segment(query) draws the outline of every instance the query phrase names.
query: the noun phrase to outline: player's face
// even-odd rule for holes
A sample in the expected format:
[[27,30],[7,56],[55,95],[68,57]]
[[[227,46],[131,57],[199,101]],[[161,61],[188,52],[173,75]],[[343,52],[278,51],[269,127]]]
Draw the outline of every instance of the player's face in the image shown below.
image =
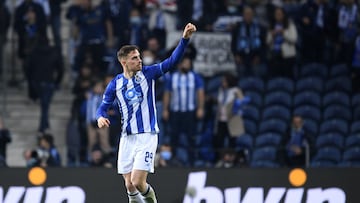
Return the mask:
[[134,50],[129,53],[125,61],[125,65],[128,70],[129,71],[133,72],[137,72],[137,71],[141,70],[142,66],[142,62],[139,51],[138,50]]

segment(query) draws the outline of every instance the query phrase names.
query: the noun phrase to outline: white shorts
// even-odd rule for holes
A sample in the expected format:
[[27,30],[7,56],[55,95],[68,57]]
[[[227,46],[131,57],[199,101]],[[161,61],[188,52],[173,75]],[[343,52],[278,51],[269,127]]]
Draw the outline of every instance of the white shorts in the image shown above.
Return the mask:
[[140,134],[122,136],[120,140],[119,146],[118,157],[118,162],[117,166],[119,174],[126,174],[130,173],[134,169],[147,171],[154,174],[154,161],[158,143],[158,135],[149,133],[142,133]]

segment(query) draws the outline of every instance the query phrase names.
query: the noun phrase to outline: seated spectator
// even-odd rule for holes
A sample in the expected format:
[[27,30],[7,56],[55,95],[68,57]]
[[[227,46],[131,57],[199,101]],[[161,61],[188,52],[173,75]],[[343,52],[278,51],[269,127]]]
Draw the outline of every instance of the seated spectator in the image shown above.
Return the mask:
[[286,155],[285,162],[286,160],[288,166],[291,167],[300,167],[305,165],[306,151],[306,150],[310,150],[311,139],[304,128],[304,122],[301,116],[295,115],[292,120],[292,124],[289,134],[288,132],[288,136],[286,139]]
[[23,154],[24,159],[26,163],[26,166],[30,168],[32,167],[39,166],[40,166],[40,161],[37,151],[33,149],[26,149]]
[[99,148],[95,148],[91,153],[90,163],[90,167],[100,167],[111,168],[113,167],[108,158]]
[[155,166],[158,167],[178,167],[182,166],[182,164],[174,155],[173,157],[172,147],[168,144],[163,144],[162,146],[161,144],[159,151],[156,155],[155,162]]
[[220,159],[215,165],[216,168],[231,168],[235,167],[236,161],[236,156],[237,158],[236,151],[232,149],[225,149],[227,150],[223,150],[222,155]]
[[37,150],[37,153],[41,162],[40,165],[43,167],[60,167],[61,165],[61,158],[59,153],[54,144],[54,139],[52,135],[48,134],[44,134],[39,140],[39,146]]

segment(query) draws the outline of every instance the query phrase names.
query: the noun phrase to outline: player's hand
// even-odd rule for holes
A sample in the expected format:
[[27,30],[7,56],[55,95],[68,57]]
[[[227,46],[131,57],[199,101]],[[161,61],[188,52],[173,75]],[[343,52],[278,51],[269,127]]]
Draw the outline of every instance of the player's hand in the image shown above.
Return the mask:
[[99,128],[108,127],[110,126],[110,122],[109,119],[102,117],[101,117],[97,120],[97,124]]
[[196,32],[197,28],[196,30],[196,26],[191,23],[188,23],[185,27],[183,33],[183,38],[187,39],[190,38],[193,32]]

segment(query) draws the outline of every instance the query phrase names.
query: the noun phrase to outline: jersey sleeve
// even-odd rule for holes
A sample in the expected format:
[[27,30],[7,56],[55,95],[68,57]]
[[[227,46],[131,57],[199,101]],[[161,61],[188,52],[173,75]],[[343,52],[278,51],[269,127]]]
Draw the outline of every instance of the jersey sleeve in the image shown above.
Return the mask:
[[97,110],[96,116],[96,120],[97,119],[101,117],[107,117],[107,112],[108,108],[112,106],[116,96],[116,90],[115,79],[113,79],[108,85],[103,95],[103,99],[102,102]]
[[144,70],[143,71],[145,75],[152,79],[156,79],[163,75],[167,72],[176,67],[177,63],[178,64],[182,57],[185,51],[185,49],[190,39],[186,39],[182,38],[175,49],[172,53],[170,57],[159,63],[151,66],[144,66]]

